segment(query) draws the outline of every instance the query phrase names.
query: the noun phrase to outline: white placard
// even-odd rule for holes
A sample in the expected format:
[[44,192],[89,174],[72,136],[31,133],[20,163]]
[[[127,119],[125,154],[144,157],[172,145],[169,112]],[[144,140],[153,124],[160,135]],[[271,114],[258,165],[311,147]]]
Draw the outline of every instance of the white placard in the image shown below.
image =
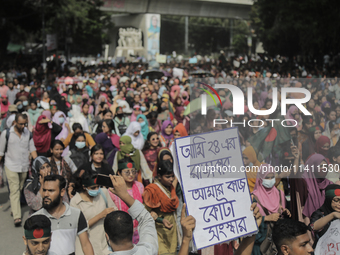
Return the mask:
[[315,253],[313,254],[322,255],[340,255],[340,220],[338,219],[332,222],[329,227],[325,234],[319,239],[317,245],[315,249]]
[[256,222],[250,209],[252,203],[247,180],[246,173],[240,171],[244,168],[237,127],[175,139],[175,145],[181,185],[185,202],[187,205],[187,213],[196,218],[196,225],[193,236],[196,247],[200,249],[217,244],[225,242],[244,236],[255,234],[258,230]]

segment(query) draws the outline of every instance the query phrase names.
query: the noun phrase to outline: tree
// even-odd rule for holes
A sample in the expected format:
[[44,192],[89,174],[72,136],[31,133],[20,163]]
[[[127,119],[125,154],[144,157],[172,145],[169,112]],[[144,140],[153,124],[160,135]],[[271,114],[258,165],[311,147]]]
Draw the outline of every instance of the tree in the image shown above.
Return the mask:
[[270,0],[255,0],[251,13],[252,24],[260,41],[262,41],[264,48],[269,54],[273,56],[278,54],[291,57],[297,55],[311,56],[318,59],[327,53],[339,51],[338,43],[340,38],[340,33],[338,33],[340,26],[340,2],[333,0],[278,0],[274,1]]

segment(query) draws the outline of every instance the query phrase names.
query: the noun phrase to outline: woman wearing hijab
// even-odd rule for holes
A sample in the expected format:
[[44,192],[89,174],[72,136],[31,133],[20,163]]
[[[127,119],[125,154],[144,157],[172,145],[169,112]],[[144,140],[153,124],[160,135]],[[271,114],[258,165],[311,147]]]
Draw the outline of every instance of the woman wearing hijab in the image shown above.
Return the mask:
[[315,146],[315,152],[320,154],[324,156],[327,160],[328,163],[328,151],[330,147],[330,139],[326,136],[321,135],[317,140]]
[[139,114],[137,117],[137,122],[140,123],[141,127],[141,132],[145,141],[147,140],[147,138],[149,131],[148,122],[146,116],[143,114]]
[[174,112],[175,118],[177,121],[177,123],[183,123],[184,117],[183,112],[184,114],[185,108],[184,110],[184,106],[178,106],[177,108],[176,106],[175,114]]
[[143,113],[142,112],[140,109],[141,108],[139,104],[137,104],[133,107],[133,111],[130,117],[130,122],[133,122],[137,120],[137,116]]
[[37,108],[37,103],[36,101],[32,101],[30,104],[30,109],[28,109],[29,118],[32,124],[32,126],[35,126],[37,121],[37,120],[41,114],[43,110],[44,109]]
[[330,147],[334,146],[338,143],[339,139],[339,124],[334,121],[328,121],[326,125],[326,129],[323,135],[327,136],[330,140]]
[[242,154],[243,156],[243,162],[245,167],[249,167],[251,171],[247,171],[246,173],[250,192],[253,192],[256,183],[256,179],[258,172],[257,172],[259,168],[261,165],[262,164],[258,161],[256,153],[253,147],[251,146],[249,146],[244,149]]
[[276,222],[282,215],[286,215],[290,218],[290,213],[288,209],[285,208],[285,197],[284,192],[278,190],[275,186],[275,173],[274,169],[268,164],[262,164],[259,169],[254,190],[253,192],[254,198],[254,202],[257,202],[258,207],[260,212],[263,217],[262,223],[259,228],[259,233],[257,234],[252,254],[255,255],[261,255],[260,247],[266,236],[267,232],[267,228],[268,224],[272,222]]
[[[309,169],[309,171],[303,171],[302,178],[304,179],[308,192],[308,196],[305,201],[303,210],[302,212],[304,216],[310,218],[313,212],[320,208],[324,202],[325,198],[325,188],[329,185],[333,183],[326,179],[325,178],[327,171],[327,163],[326,159],[323,155],[319,154],[313,154],[307,161],[305,165],[305,169]],[[311,170],[314,169],[314,171]]]
[[313,213],[311,217],[311,222],[310,226],[313,230],[315,238],[314,247],[315,248],[319,239],[326,233],[330,226],[331,222],[340,218],[340,211],[339,207],[340,199],[340,185],[335,184],[331,184],[326,187],[325,192],[325,200],[322,206]]
[[138,149],[133,146],[131,137],[125,135],[121,137],[119,141],[120,145],[120,149],[116,154],[115,159],[114,157],[113,168],[114,172],[117,173],[118,167],[118,161],[127,157],[130,157],[135,164],[135,168],[138,172],[137,179],[140,182],[144,184],[144,186],[145,186],[152,182],[152,173],[148,165],[143,153]]
[[126,131],[124,135],[123,133],[123,136],[130,136],[132,141],[132,144],[136,149],[141,150],[143,149],[144,145],[144,140],[143,136],[141,132],[141,126],[138,122],[134,121],[132,122],[131,122]]
[[70,115],[69,122],[69,126],[71,126],[72,127],[74,123],[79,123],[81,124],[84,131],[86,132],[90,132],[88,125],[88,123],[86,119],[82,113],[81,114],[81,110],[80,106],[74,104],[73,106],[72,104],[72,108],[69,112],[69,117]]
[[52,121],[62,127],[62,130],[56,138],[58,140],[64,141],[67,137],[70,132],[71,134],[71,132],[67,119],[66,114],[61,111],[57,111],[54,115]]
[[156,177],[157,175],[157,170],[159,165],[161,161],[168,160],[170,160],[172,162],[174,161],[173,158],[172,154],[169,148],[165,147],[161,147],[157,149],[157,160],[155,166],[153,170],[153,176]]
[[119,136],[115,134],[113,134],[115,127],[114,123],[112,119],[105,119],[102,124],[102,128],[103,132],[97,135],[95,138],[96,143],[102,145],[106,159],[107,160],[109,165],[111,166],[113,165],[113,161],[117,152],[119,148]]
[[308,158],[311,155],[315,153],[315,146],[316,142],[318,139],[322,134],[322,130],[323,130],[321,126],[314,126],[308,129],[308,134],[309,134],[308,138],[302,145],[302,160],[305,162]]
[[154,111],[153,111],[149,113],[148,116],[149,131],[152,132],[157,132],[155,133],[160,134],[162,125],[160,120],[158,120],[158,112]]
[[46,157],[42,156],[39,156],[33,161],[32,166],[32,178],[27,180],[25,185],[24,186],[24,192],[25,198],[29,207],[30,207],[30,211],[29,215],[30,215],[39,210],[42,208],[42,199],[43,193],[42,188],[45,176],[50,175],[51,173],[51,166],[49,161]]
[[33,134],[33,139],[36,149],[38,156],[46,156],[46,157],[50,155],[50,148],[52,143],[56,138],[62,130],[62,127],[55,123],[49,119],[44,115],[41,115],[37,120],[37,122],[35,126],[35,130]]
[[160,137],[160,141],[163,147],[169,147],[174,138],[173,131],[173,125],[171,121],[169,120],[165,120],[162,125],[161,133]]
[[288,119],[294,120],[297,122],[292,121],[287,121],[288,124],[292,126],[295,126],[296,122],[297,123],[296,127],[298,130],[299,132],[302,128],[302,120],[301,116],[299,112],[299,110],[295,105],[291,105],[289,109],[286,116],[285,117],[286,121]]

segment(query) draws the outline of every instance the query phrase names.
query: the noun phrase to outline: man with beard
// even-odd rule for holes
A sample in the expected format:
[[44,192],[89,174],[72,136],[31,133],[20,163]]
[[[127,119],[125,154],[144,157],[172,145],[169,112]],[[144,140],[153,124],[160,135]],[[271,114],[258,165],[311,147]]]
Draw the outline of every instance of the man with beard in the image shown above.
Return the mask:
[[50,245],[51,241],[51,222],[46,216],[42,215],[34,215],[26,220],[24,226],[24,234],[23,239],[26,246],[26,251],[22,254],[25,255],[54,255],[53,253],[49,252]]
[[36,212],[34,215],[45,215],[51,220],[51,229],[53,236],[51,243],[50,251],[58,255],[75,254],[75,243],[77,235],[78,235],[84,255],[94,255],[93,249],[88,237],[88,229],[87,222],[82,212],[78,209],[70,206],[66,203],[64,203],[62,199],[66,191],[66,182],[65,178],[59,175],[52,175],[44,177],[43,190],[43,208]]
[[27,128],[28,120],[27,115],[20,114],[16,114],[14,124],[13,126],[1,133],[0,144],[0,161],[5,154],[5,170],[9,187],[11,208],[13,215],[15,226],[21,226],[21,217],[20,194],[27,176],[29,165],[29,159],[30,153],[34,160],[37,156],[35,145],[31,134]]

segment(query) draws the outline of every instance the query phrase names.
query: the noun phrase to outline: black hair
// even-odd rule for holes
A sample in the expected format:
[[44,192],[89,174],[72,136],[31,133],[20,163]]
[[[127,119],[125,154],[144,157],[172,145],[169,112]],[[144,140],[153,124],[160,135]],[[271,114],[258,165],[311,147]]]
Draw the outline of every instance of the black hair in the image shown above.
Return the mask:
[[[153,135],[157,135],[158,137],[158,133],[156,132],[150,132],[149,134],[148,132],[147,139],[142,150],[143,151],[147,150],[151,148],[151,144],[150,140]],[[160,140],[159,139],[158,147],[162,147]]]
[[115,126],[113,120],[111,119],[105,119],[104,121],[103,119],[103,124],[105,122],[108,127],[110,131],[111,132],[115,130]]
[[104,154],[104,150],[102,145],[101,144],[97,144],[91,148],[91,156],[97,151],[102,150]]
[[48,181],[55,181],[59,180],[59,191],[60,191],[65,188],[66,188],[66,180],[63,176],[59,175],[57,175],[51,174],[53,175],[49,175],[44,178],[44,183]]
[[85,137],[84,138],[86,142],[86,137],[84,133],[75,133],[73,136],[76,141],[79,137],[83,136],[81,137]]
[[279,254],[282,254],[281,249],[280,249],[282,245],[289,244],[295,240],[297,236],[299,236],[307,233],[308,229],[308,227],[303,223],[295,220],[289,219],[279,219],[274,225],[272,232],[272,237],[273,241],[277,248]]
[[75,183],[75,188],[76,192],[80,193],[85,191],[82,184],[82,180],[88,180],[93,179],[99,174],[93,171],[94,170],[86,171],[81,167],[73,174],[73,178]]
[[[102,114],[103,116],[109,112],[112,114],[112,112],[108,109],[104,109],[102,112]],[[102,107],[103,107],[103,106],[102,105]]]
[[[308,124],[312,124],[313,122],[313,117],[311,116],[304,116],[302,117],[303,121],[302,124],[304,125]],[[312,119],[312,122],[310,122],[310,119]]]
[[152,111],[148,114],[147,118],[149,119],[156,118],[156,120],[158,116],[158,112],[156,111]]
[[[123,163],[134,163],[134,161],[129,157],[124,157],[124,158],[119,160],[118,163],[118,164]],[[118,172],[121,173],[123,169],[119,169],[118,167],[117,174],[118,176]]]
[[119,244],[125,242],[132,242],[133,232],[133,220],[131,216],[127,213],[123,211],[118,210],[110,213],[107,215],[104,221],[104,229],[110,240],[115,244]]
[[161,176],[165,175],[169,175],[174,173],[173,170],[173,163],[169,160],[161,160],[158,166],[157,173],[157,174]]
[[37,229],[51,228],[51,222],[47,216],[43,215],[34,215],[30,217],[25,221],[24,228],[25,230],[29,230],[31,231]]
[[339,125],[334,121],[330,121],[329,124],[329,131],[331,132],[334,127]]
[[337,145],[335,146],[330,147],[329,152],[328,150],[328,155],[330,162],[334,162],[333,157],[338,158],[336,157],[340,156],[340,146]]
[[75,123],[72,125],[72,129],[74,133],[77,129],[79,129],[83,130],[82,125],[79,123]]
[[62,141],[58,140],[54,140],[52,143],[50,148],[53,149],[57,144],[61,145],[64,150],[65,148],[65,146]]
[[26,114],[18,113],[15,115],[15,122],[19,122],[18,121],[20,117],[24,119],[24,120],[28,120],[26,119],[28,118]]

